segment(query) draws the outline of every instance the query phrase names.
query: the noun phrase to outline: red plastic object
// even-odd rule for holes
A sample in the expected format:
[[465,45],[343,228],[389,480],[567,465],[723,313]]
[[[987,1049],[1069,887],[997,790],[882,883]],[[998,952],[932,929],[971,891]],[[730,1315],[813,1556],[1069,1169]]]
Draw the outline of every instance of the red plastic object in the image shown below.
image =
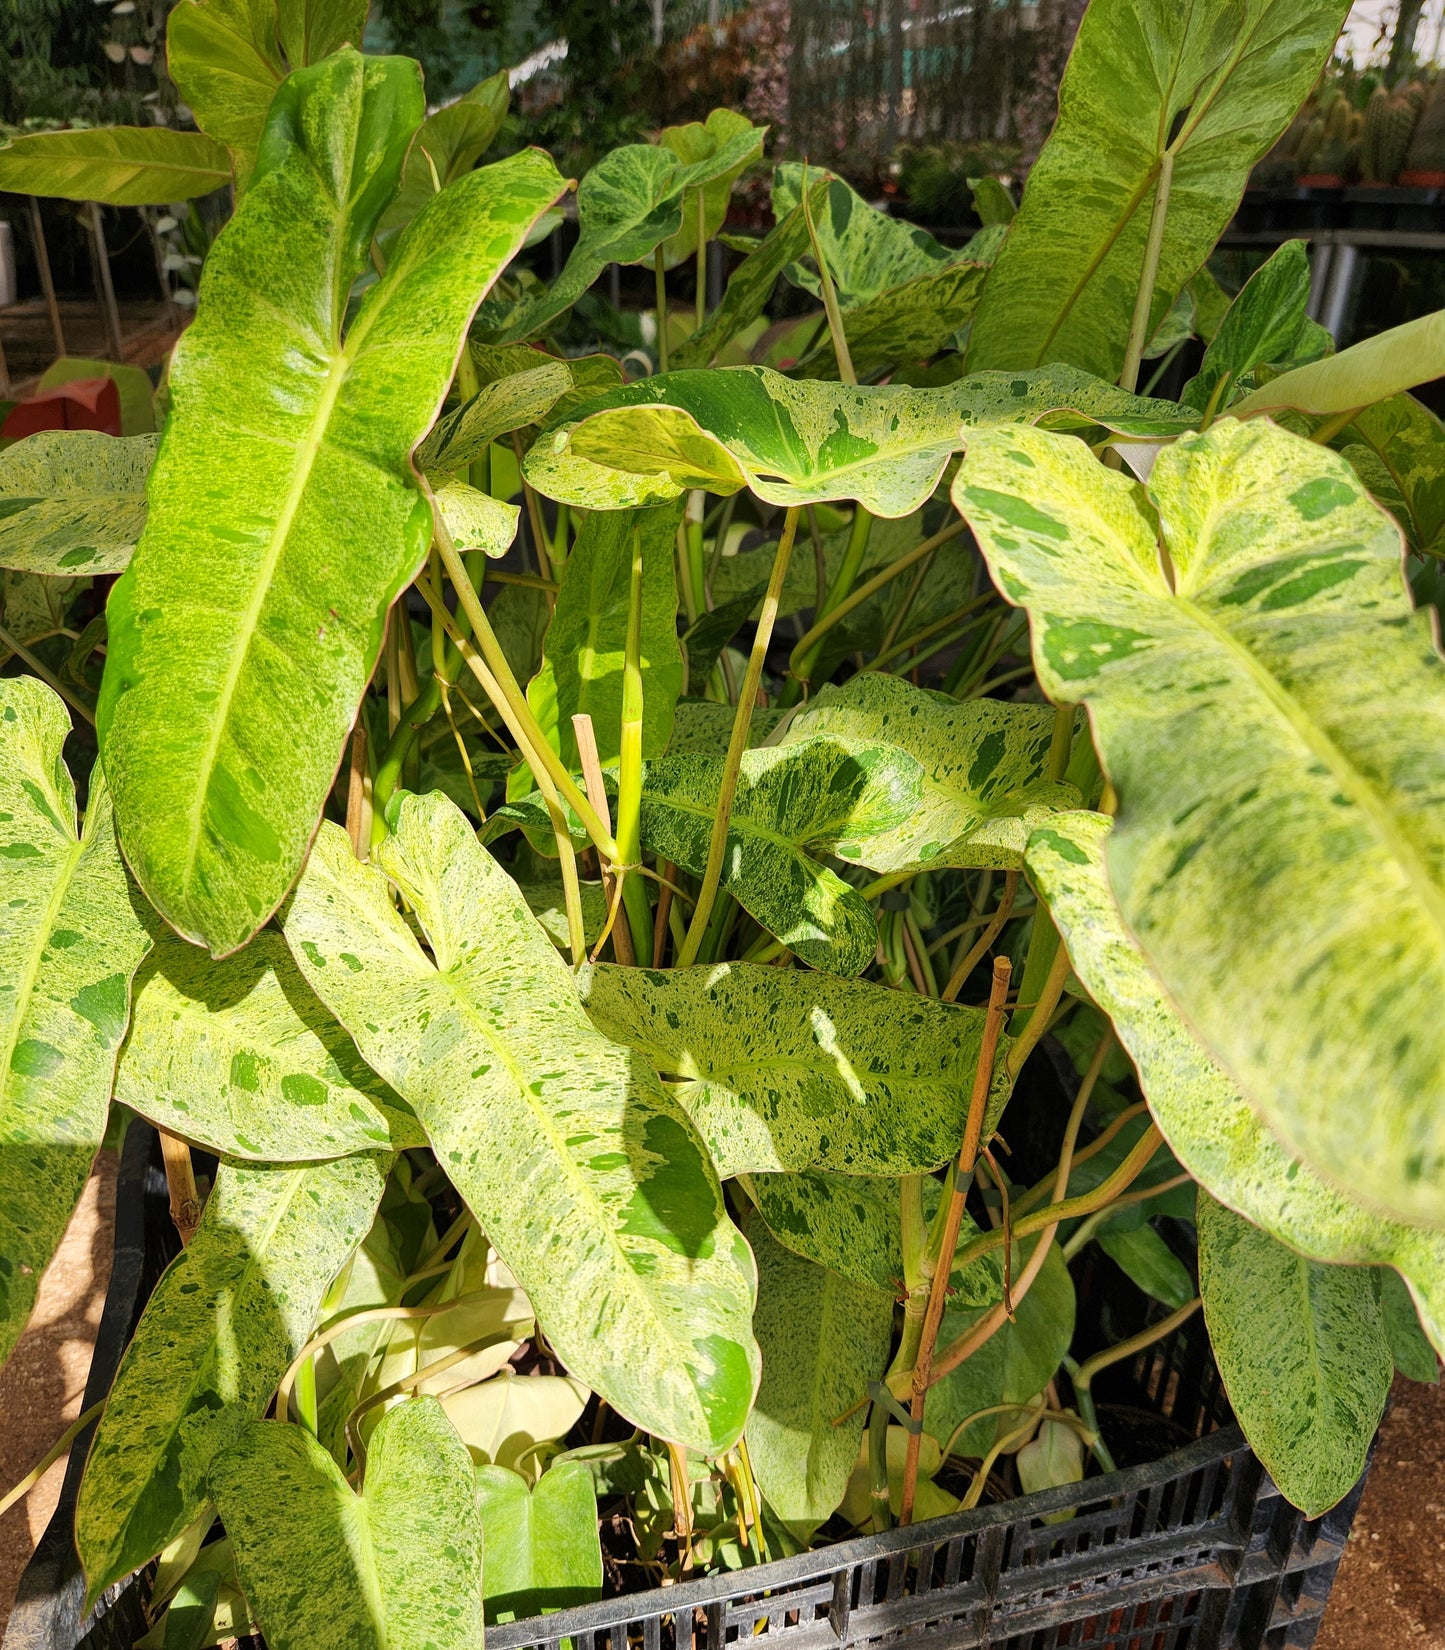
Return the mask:
[[20,401],[12,409],[0,427],[0,439],[16,440],[43,430],[66,429],[89,429],[119,436],[122,430],[119,393],[115,381],[108,377],[73,380]]

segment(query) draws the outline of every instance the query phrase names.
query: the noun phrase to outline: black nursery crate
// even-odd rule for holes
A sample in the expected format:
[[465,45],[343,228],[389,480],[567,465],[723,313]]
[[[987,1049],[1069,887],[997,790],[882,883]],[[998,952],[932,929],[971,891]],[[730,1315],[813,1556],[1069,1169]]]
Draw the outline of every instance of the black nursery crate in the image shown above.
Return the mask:
[[[1116,1449],[1142,1433],[1177,1443],[1157,1460],[1113,1474],[747,1569],[487,1629],[486,1650],[738,1650],[760,1639],[786,1650],[866,1650],[927,1638],[931,1650],[1301,1650],[1313,1645],[1365,1480],[1324,1517],[1309,1521],[1281,1496],[1230,1418],[1200,1313],[1167,1339],[1100,1375],[1094,1389],[1104,1427]],[[83,1588],[70,1534],[87,1436],[73,1450],[59,1507],[25,1575],[2,1650],[126,1650],[143,1631],[147,1572],[117,1587],[82,1621]],[[87,1406],[105,1393],[140,1307],[175,1246],[153,1129],[136,1122],[127,1135],[118,1192],[116,1260],[86,1397]],[[1105,1267],[1080,1276],[1081,1318],[1113,1319],[1099,1344],[1136,1331]]]

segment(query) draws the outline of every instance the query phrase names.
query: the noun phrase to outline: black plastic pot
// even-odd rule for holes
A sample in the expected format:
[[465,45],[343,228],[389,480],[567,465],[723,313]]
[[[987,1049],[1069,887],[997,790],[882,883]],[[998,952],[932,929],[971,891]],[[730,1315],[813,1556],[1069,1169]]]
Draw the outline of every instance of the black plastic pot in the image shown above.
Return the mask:
[[[1100,1376],[1094,1387],[1103,1428],[1120,1449],[1129,1435],[1189,1440],[1149,1464],[756,1567],[487,1629],[487,1650],[739,1650],[757,1633],[792,1650],[882,1646],[926,1636],[933,1650],[1304,1650],[1313,1645],[1365,1480],[1325,1517],[1309,1521],[1281,1496],[1231,1420],[1200,1314],[1169,1338]],[[143,1630],[143,1575],[117,1588],[82,1622],[83,1591],[70,1535],[86,1437],[72,1453],[61,1502],[24,1577],[3,1650],[126,1650]],[[127,1135],[118,1199],[116,1260],[86,1397],[90,1404],[106,1391],[140,1306],[175,1246],[152,1129],[136,1124]],[[1107,1308],[1115,1282],[1105,1270],[1082,1280],[1081,1296]]]

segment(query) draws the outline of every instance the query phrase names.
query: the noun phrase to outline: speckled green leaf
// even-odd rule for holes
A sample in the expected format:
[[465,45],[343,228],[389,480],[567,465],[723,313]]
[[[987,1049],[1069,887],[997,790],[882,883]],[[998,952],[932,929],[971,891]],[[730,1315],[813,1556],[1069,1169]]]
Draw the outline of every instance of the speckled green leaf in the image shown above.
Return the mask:
[[1440,310],[1377,334],[1337,354],[1278,375],[1233,406],[1235,416],[1248,417],[1281,409],[1293,409],[1316,414],[1333,414],[1369,406],[1445,374],[1445,310]]
[[1401,393],[1363,409],[1331,444],[1349,461],[1374,498],[1395,517],[1405,531],[1411,548],[1423,554],[1445,557],[1445,424],[1413,396]]
[[131,977],[151,942],[141,907],[134,899],[117,846],[108,794],[96,767],[83,829],[77,834],[74,787],[61,753],[71,720],[58,696],[32,676],[0,679],[0,966],[0,1297],[0,1365],[8,1357],[33,1307],[40,1280],[83,1189],[106,1126],[115,1058],[129,1018]]
[[519,1472],[493,1464],[476,1468],[476,1497],[483,1527],[485,1547],[484,1600],[488,1624],[526,1619],[600,1598],[603,1578],[596,1495],[590,1470],[581,1461],[562,1461],[552,1464],[532,1486]]
[[1395,1368],[1407,1378],[1427,1384],[1438,1384],[1440,1376],[1440,1360],[1425,1333],[1408,1287],[1398,1274],[1389,1268],[1378,1268],[1376,1276],[1380,1294],[1381,1312]]
[[228,1156],[281,1163],[315,1160],[356,1152],[425,1145],[425,1137],[403,1102],[363,1063],[349,1037],[316,999],[298,972],[281,935],[263,932],[243,951],[219,963],[164,930],[137,977],[132,1025],[116,1074],[115,1097],[170,1132]]
[[[721,884],[756,920],[810,966],[845,975],[860,974],[873,958],[877,944],[877,922],[865,898],[814,857],[834,853],[849,859],[866,858],[868,841],[901,825],[919,805],[921,774],[917,763],[903,751],[887,747],[852,747],[822,736],[782,747],[751,750],[743,754],[724,855]],[[647,763],[642,786],[641,833],[644,846],[698,876],[707,860],[724,759],[690,754]]]
[[[979,301],[989,269],[985,263],[956,261],[933,269],[843,312],[843,329],[854,371],[860,382],[873,379],[895,364],[921,363],[940,351],[970,321]],[[791,371],[798,378],[837,377],[837,362],[831,334],[825,330],[816,346]]]
[[1177,0],[1094,0],[1081,24],[1059,93],[1060,117],[1034,166],[973,326],[968,368],[1029,368],[1060,359],[1113,379],[1122,366],[1163,152],[1170,145],[1175,156],[1168,215],[1149,323],[1151,336],[1233,217],[1252,168],[1285,129],[1330,56],[1350,0],[1229,0],[1228,4],[1180,5]]
[[123,846],[143,889],[177,930],[223,955],[246,943],[285,895],[303,861],[381,644],[386,609],[419,569],[430,537],[430,507],[416,487],[407,457],[440,408],[469,315],[561,185],[552,163],[535,150],[466,176],[434,199],[412,225],[341,341],[345,297],[392,191],[422,101],[417,68],[409,59],[362,58],[350,49],[289,77],[274,103],[260,162],[243,202],[207,257],[197,317],[177,348],[171,371],[172,411],[150,486],[150,517],[133,561],[109,597],[109,647],[98,718]]
[[122,571],[129,559],[146,521],[146,482],[159,439],[153,435],[115,438],[97,431],[41,431],[0,452],[0,566],[41,574],[81,576]]
[[[1265,423],[1225,421],[1162,452],[1148,492],[1097,464],[1081,445],[1026,430],[976,439],[953,489],[1006,596],[1030,610],[1039,680],[1054,699],[1087,703],[1101,757],[1121,800],[1120,822],[1107,847],[1109,874],[1123,917],[1188,1022],[1272,1127],[1313,1167],[1400,1220],[1445,1222],[1445,1023],[1432,1007],[1445,993],[1445,838],[1439,801],[1445,790],[1445,674],[1425,612],[1413,614],[1401,575],[1400,537],[1341,457]],[[1153,508],[1158,507],[1175,583],[1161,571]]]
[[787,1523],[814,1528],[825,1521],[842,1501],[859,1448],[866,1413],[862,1408],[841,1426],[834,1422],[853,1407],[885,1369],[892,1330],[893,1300],[891,1294],[847,1280],[788,1251],[755,1222],[748,1228],[758,1263],[759,1293],[754,1323],[764,1361],[764,1373],[746,1435],[753,1470],[772,1510]]
[[1303,240],[1287,241],[1250,277],[1225,315],[1205,353],[1198,373],[1185,387],[1180,399],[1202,411],[1213,401],[1216,412],[1228,405],[1232,389],[1259,364],[1295,360],[1299,337],[1306,323],[1311,281],[1307,244]]
[[754,1174],[747,1180],[759,1215],[775,1239],[784,1247],[851,1282],[888,1293],[901,1292],[903,1275],[900,1180],[893,1178],[805,1171]]
[[118,206],[161,205],[205,195],[231,182],[231,165],[226,150],[204,134],[159,127],[112,127],[25,133],[0,147],[0,189],[10,192],[83,201],[101,201]]
[[314,1330],[322,1295],[339,1269],[367,1233],[383,1189],[391,1158],[367,1154],[286,1169],[221,1164],[197,1233],[153,1292],[118,1371],[86,1465],[76,1516],[76,1540],[92,1596],[156,1555],[208,1506],[206,1478],[213,1456],[262,1415],[280,1377]]
[[414,219],[436,192],[471,171],[494,140],[508,111],[510,77],[504,68],[429,115],[417,129],[409,148],[398,192],[381,220],[377,237],[385,251],[390,251],[396,235]]
[[[733,706],[695,699],[679,699],[675,711],[672,735],[665,753],[670,756],[700,753],[726,755],[735,711]],[[784,713],[772,708],[753,712],[750,719],[749,746],[759,746],[773,730]]]
[[[805,216],[800,205],[779,216],[777,224],[733,272],[720,304],[701,329],[671,353],[671,363],[677,369],[706,367],[764,311],[785,268],[807,254],[810,244]],[[825,177],[809,186],[809,206],[815,212],[821,212],[829,185]]]
[[[951,253],[922,229],[871,206],[842,178],[810,168],[807,173],[810,180],[821,177],[827,181],[827,195],[821,212],[815,212],[814,227],[842,311],[854,309],[921,276],[932,273],[951,261]],[[773,178],[773,207],[779,217],[798,206],[805,170],[803,164],[792,162],[776,166]],[[798,263],[786,271],[787,280],[820,298],[820,280],[810,254],[808,263]]]
[[458,480],[434,478],[441,483],[435,486],[433,496],[435,509],[440,516],[456,548],[463,550],[479,550],[490,558],[497,559],[505,555],[515,538],[519,517],[519,508]]
[[482,456],[498,437],[543,421],[559,403],[578,393],[587,400],[620,382],[620,371],[608,357],[588,357],[574,362],[557,359],[529,346],[471,346],[473,361],[483,381],[477,394],[445,415],[429,433],[414,455],[418,468],[456,472]]
[[543,433],[527,456],[523,472],[547,496],[584,507],[613,508],[665,501],[694,486],[725,495],[747,486],[767,502],[790,506],[852,497],[884,518],[911,515],[932,494],[950,458],[978,428],[1048,418],[1073,428],[1098,424],[1143,439],[1163,439],[1190,428],[1198,416],[1167,402],[1136,397],[1082,373],[1060,368],[1032,374],[982,374],[933,390],[796,381],[761,366],[676,372],[628,385],[578,409],[581,417]]
[[579,237],[559,277],[500,331],[497,342],[515,342],[539,336],[586,292],[610,262],[631,263],[650,258],[657,246],[683,229],[683,200],[689,192],[728,174],[738,162],[750,158],[758,142],[749,126],[702,159],[687,165],[668,149],[648,144],[623,145],[603,157],[583,178],[577,197]]
[[[268,109],[286,72],[276,25],[276,9],[272,0],[179,0],[168,16],[166,36],[167,71],[209,143],[226,146],[237,187],[243,189],[254,165]],[[212,189],[232,180],[224,176]]]
[[[744,170],[761,155],[767,127],[754,127],[747,117],[726,107],[712,110],[705,122],[693,122],[666,127],[658,134],[658,142],[686,166],[706,162],[727,146],[732,159],[725,170],[709,177],[704,184],[689,188],[682,199],[682,226],[663,243],[664,263],[669,270],[697,256],[699,204],[701,195],[705,240],[716,236],[725,219],[733,185]],[[736,141],[750,135],[751,146]]]
[[1105,874],[1104,845],[1111,824],[1103,816],[1083,813],[1062,816],[1034,834],[1027,855],[1028,874],[1046,900],[1080,981],[1112,1020],[1121,1043],[1134,1060],[1152,1114],[1179,1160],[1212,1194],[1291,1247],[1318,1261],[1392,1265],[1403,1275],[1419,1307],[1423,1323],[1437,1348],[1445,1353],[1445,1232],[1385,1219],[1327,1183],[1282,1147],[1183,1024],[1123,924]]
[[1284,1495],[1313,1519],[1342,1499],[1358,1479],[1384,1408],[1394,1370],[1374,1278],[1368,1268],[1322,1265],[1305,1259],[1205,1194],[1198,1206],[1200,1284],[1211,1345],[1232,1406],[1250,1444]]
[[[526,1292],[557,1355],[626,1417],[650,1431],[710,1454],[729,1447],[740,1432],[755,1388],[757,1357],[749,1327],[754,1274],[745,1243],[727,1219],[718,1182],[686,1115],[645,1066],[595,1032],[584,1014],[566,964],[534,921],[514,883],[481,846],[461,812],[436,793],[402,800],[396,832],[376,850],[380,870],[357,863],[343,831],[324,825],[286,919],[287,940],[312,987],[353,1034],[366,1059],[412,1104],[449,1176]],[[400,886],[430,940],[429,957],[391,903],[386,878]]]
[[[876,744],[900,747],[918,762],[923,770],[921,804],[894,830],[869,838],[856,861],[881,874],[905,869],[984,866],[1018,867],[1032,828],[1060,809],[1076,807],[1080,798],[1074,787],[1048,779],[1048,758],[1054,719],[1053,708],[987,699],[958,702],[949,695],[916,687],[899,677],[874,672],[856,676],[842,688],[827,686],[791,721],[782,749],[798,739],[824,735],[853,745]],[[839,857],[854,859],[844,848]]]
[[643,687],[642,750],[644,757],[661,756],[671,736],[674,706],[683,686],[683,661],[677,638],[676,537],[682,513],[680,504],[642,511],[593,512],[586,518],[568,556],[545,642],[541,669],[527,686],[527,698],[539,725],[572,772],[581,766],[571,716],[582,712],[591,715],[600,761],[609,765],[618,759],[622,709],[622,683],[633,553],[639,541],[642,554],[640,657]]
[[[861,982],[737,962],[657,972],[597,964],[577,976],[589,1017],[607,1037],[644,1055],[659,1071],[681,1080],[677,1090],[723,1176],[818,1169],[863,1176],[893,1176],[936,1169],[958,1151],[982,1036],[983,1012]],[[989,1113],[996,1116],[1008,1094],[1001,1051]]]
[[281,1422],[256,1422],[211,1464],[211,1489],[235,1552],[237,1573],[270,1650],[477,1650],[482,1641],[482,1533],[470,1456],[436,1399],[421,1396],[385,1414],[369,1440],[362,1495],[354,1492],[331,1457],[303,1427]]
[[[1001,1404],[1023,1405],[1036,1398],[1055,1374],[1073,1336],[1076,1304],[1074,1286],[1058,1245],[1053,1245],[1027,1295],[1017,1303],[1012,1321],[1007,1321],[973,1355],[929,1389],[924,1418],[925,1430],[946,1447],[956,1428],[975,1412]],[[993,1276],[989,1304],[958,1301],[945,1310],[937,1342],[941,1349],[968,1331],[1004,1295],[1001,1256],[995,1250],[978,1264]],[[1015,1429],[1023,1420],[1022,1411],[988,1416],[965,1427],[953,1445],[953,1454],[980,1457],[998,1437]],[[1031,1258],[1038,1238],[1015,1246],[1012,1273],[1015,1278]],[[962,1242],[976,1234],[965,1216]]]

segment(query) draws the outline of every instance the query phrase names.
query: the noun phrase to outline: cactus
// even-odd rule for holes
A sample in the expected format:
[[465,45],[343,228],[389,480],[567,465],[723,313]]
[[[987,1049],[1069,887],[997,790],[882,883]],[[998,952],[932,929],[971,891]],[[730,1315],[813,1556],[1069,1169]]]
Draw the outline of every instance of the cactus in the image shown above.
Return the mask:
[[1384,130],[1389,118],[1391,99],[1390,95],[1383,86],[1377,86],[1371,96],[1366,110],[1362,152],[1362,171],[1365,179],[1378,180],[1383,179],[1384,174],[1380,157]]
[[1379,178],[1388,183],[1395,183],[1404,167],[1419,116],[1419,111],[1414,101],[1408,96],[1400,96],[1391,100],[1384,127],[1379,140],[1378,162],[1380,167]]
[[1406,160],[1406,170],[1429,172],[1445,170],[1445,95],[1437,88],[1424,110],[1416,127]]
[[1324,140],[1326,123],[1323,116],[1317,113],[1313,116],[1305,127],[1296,149],[1297,173],[1308,174],[1317,170],[1314,164]]

